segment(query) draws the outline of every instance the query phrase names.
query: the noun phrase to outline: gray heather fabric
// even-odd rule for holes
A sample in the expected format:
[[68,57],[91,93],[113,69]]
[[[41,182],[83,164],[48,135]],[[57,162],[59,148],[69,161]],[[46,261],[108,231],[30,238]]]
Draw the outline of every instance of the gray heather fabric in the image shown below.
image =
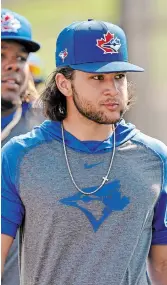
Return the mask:
[[30,131],[36,126],[40,125],[45,119],[42,113],[42,109],[38,108],[31,108],[27,110],[24,116],[22,116],[18,124],[14,127],[9,135],[6,139],[2,141],[1,146],[3,147],[9,140],[15,136],[17,136],[21,134],[25,134]]
[[[17,235],[14,241],[10,250],[5,264],[3,276],[1,285],[19,285],[20,283],[19,279],[20,279],[19,275],[18,258],[18,235]],[[41,109],[34,109],[30,108],[21,119],[19,122],[13,129],[9,135],[1,144],[2,146],[9,141],[12,137],[27,133],[29,131],[31,131],[34,126],[37,125],[41,124],[44,120]]]
[[[142,261],[147,259],[151,241],[153,210],[160,192],[162,174],[161,169],[161,163],[158,157],[149,149],[132,141],[127,142],[116,148],[116,152],[108,183],[104,187],[104,194],[106,189],[110,189],[110,194],[101,196],[100,191],[93,195],[87,196],[80,194],[73,185],[68,172],[61,142],[54,140],[30,149],[25,155],[20,164],[20,195],[26,210],[21,251],[21,285],[132,285],[147,285],[146,264]],[[67,147],[67,151],[72,171],[76,182],[82,189],[94,187],[99,185],[108,168],[110,159],[110,153],[94,154],[79,153]],[[90,169],[83,168],[85,162],[97,166]],[[112,198],[114,202],[112,209],[108,203]],[[119,208],[122,202],[122,209]]]

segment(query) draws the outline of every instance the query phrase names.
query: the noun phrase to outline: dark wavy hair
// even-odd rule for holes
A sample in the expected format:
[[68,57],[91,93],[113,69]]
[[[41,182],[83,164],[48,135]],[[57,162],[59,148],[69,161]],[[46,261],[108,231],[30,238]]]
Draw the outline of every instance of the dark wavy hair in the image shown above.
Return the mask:
[[55,79],[56,74],[60,73],[64,75],[65,77],[66,78],[72,80],[74,75],[75,70],[69,67],[65,67],[61,68],[58,68],[54,71],[52,73],[49,77],[44,89],[41,94],[38,102],[40,105],[42,104],[44,115],[53,121],[62,121],[66,118],[67,114],[66,98],[60,91],[57,86]]
[[[61,93],[56,84],[55,79],[56,74],[60,73],[64,75],[66,79],[68,79],[72,81],[74,77],[75,70],[67,66],[67,67],[58,68],[54,71],[52,73],[49,77],[44,89],[42,92],[38,101],[38,104],[42,105],[43,111],[45,116],[53,121],[62,121],[66,118],[67,114],[67,112],[66,97]],[[133,84],[130,82],[128,82],[128,94],[129,98],[127,106],[127,110],[128,110],[134,101],[133,92]]]

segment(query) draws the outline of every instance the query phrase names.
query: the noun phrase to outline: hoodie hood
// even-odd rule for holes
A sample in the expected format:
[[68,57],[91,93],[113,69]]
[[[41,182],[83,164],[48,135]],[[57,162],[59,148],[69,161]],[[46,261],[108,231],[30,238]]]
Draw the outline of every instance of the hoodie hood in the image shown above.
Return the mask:
[[[72,149],[79,152],[93,153],[106,152],[107,150],[110,151],[113,146],[113,135],[110,136],[110,137],[103,141],[81,141],[79,140],[70,133],[65,130],[64,129],[65,144]],[[133,124],[129,123],[124,123],[126,122],[122,119],[119,123],[116,124],[116,131],[115,129],[116,137],[116,146],[118,146],[124,143],[135,136],[138,132],[139,132]],[[58,141],[62,143],[62,137],[61,124],[62,123],[49,120],[45,120],[40,127],[42,131],[47,132],[49,136],[50,136]]]

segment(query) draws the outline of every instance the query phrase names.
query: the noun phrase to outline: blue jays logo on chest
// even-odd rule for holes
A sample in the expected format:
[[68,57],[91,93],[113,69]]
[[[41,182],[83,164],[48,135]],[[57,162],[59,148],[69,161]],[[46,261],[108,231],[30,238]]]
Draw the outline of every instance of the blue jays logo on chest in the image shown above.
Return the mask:
[[[120,182],[117,180],[113,181],[106,184],[98,191],[92,195],[85,195],[79,192],[79,193],[73,195],[66,198],[61,199],[60,202],[65,205],[78,208],[79,209],[83,212],[88,219],[92,226],[95,233],[98,229],[99,229],[103,222],[115,211],[123,211],[123,210],[130,202],[129,198],[125,196],[121,196],[120,187]],[[84,188],[83,191],[87,193],[94,191],[97,187],[96,185],[96,187]]]

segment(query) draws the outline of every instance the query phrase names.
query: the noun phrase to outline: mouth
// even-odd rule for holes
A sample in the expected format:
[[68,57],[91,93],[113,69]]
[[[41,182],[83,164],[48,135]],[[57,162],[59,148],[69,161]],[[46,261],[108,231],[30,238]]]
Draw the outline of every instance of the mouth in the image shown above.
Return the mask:
[[117,102],[113,102],[111,103],[104,103],[103,106],[104,106],[108,109],[112,111],[114,111],[118,109],[119,107],[119,103]]
[[6,88],[14,90],[18,90],[20,87],[20,81],[16,78],[6,78],[8,79],[3,79],[1,80],[1,84],[5,85],[6,87]]

